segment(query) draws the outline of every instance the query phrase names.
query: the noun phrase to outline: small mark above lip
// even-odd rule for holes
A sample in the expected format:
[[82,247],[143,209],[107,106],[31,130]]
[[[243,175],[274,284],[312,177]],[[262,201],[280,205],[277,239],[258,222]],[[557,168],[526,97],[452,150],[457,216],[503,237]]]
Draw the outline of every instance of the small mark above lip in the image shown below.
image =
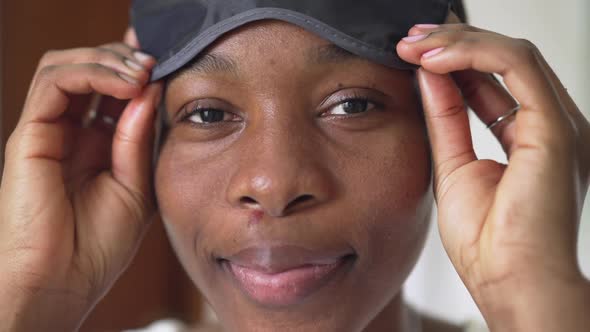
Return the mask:
[[250,215],[249,221],[248,222],[248,226],[252,226],[258,224],[263,218],[265,213],[261,210],[254,210]]

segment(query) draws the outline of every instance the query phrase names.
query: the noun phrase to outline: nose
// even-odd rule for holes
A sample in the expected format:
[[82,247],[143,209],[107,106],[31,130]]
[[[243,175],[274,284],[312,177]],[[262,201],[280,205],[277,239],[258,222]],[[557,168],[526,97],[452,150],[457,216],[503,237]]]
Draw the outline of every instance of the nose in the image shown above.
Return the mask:
[[311,137],[303,137],[300,132],[295,136],[296,129],[291,127],[283,130],[257,130],[258,134],[252,132],[249,138],[241,138],[246,143],[239,147],[241,157],[235,172],[231,176],[227,191],[227,199],[232,206],[250,210],[259,210],[272,217],[283,217],[315,207],[328,200],[335,190],[335,182],[329,168],[329,162],[317,146],[318,142]]

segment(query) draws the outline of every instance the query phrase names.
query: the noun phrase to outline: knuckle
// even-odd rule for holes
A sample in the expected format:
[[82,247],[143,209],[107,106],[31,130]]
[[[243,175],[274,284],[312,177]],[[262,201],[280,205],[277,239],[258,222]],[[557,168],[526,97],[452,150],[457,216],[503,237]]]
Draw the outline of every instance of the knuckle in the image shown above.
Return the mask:
[[535,44],[531,41],[527,39],[523,38],[520,38],[516,39],[516,40],[518,44],[519,44],[522,49],[533,54],[537,52],[537,48]]
[[460,40],[463,45],[463,47],[469,48],[479,43],[479,39],[473,34],[469,33],[463,33]]
[[546,139],[544,143],[540,145],[539,149],[543,157],[547,160],[551,160],[557,158],[559,158],[563,160],[566,159],[574,158],[575,154],[575,140],[572,139],[571,136],[565,133],[559,137],[554,136]]
[[516,58],[515,63],[521,63],[523,62],[528,63],[533,63],[537,62],[537,58],[538,50],[536,46],[530,40],[526,39],[515,39],[514,47],[514,51]]
[[469,24],[465,23],[459,23],[458,25],[460,29],[460,30],[472,32],[478,31],[478,28],[475,27]]
[[466,51],[474,46],[479,43],[479,40],[478,35],[472,32],[468,31],[458,31],[453,38],[456,45]]
[[103,49],[110,49],[118,47],[119,43],[113,42],[109,43],[106,43],[99,46],[96,48]]
[[96,62],[92,62],[92,63],[85,64],[85,66],[92,74],[97,75],[106,72],[110,71],[109,70],[107,67],[101,64]]
[[11,160],[13,155],[17,151],[17,147],[18,139],[16,136],[16,132],[14,130],[8,138],[5,147],[4,154],[5,160]]
[[463,40],[467,39],[468,33],[468,32],[463,29],[462,29],[454,32],[453,34],[454,39],[459,40]]
[[435,118],[446,118],[460,115],[462,113],[466,112],[466,106],[461,104],[454,104],[452,105],[447,107],[443,109],[435,114],[430,115],[430,117]]
[[58,50],[47,50],[41,57],[37,66],[36,70],[36,74],[40,72],[43,68],[50,66],[52,66],[56,64],[58,55],[64,51]]
[[30,150],[31,146],[31,142],[41,139],[41,140],[45,139],[42,134],[40,126],[35,122],[29,122],[23,124],[20,128],[19,132],[16,135],[17,142],[19,150],[24,148],[26,150]]
[[44,67],[53,63],[55,58],[61,51],[50,49],[45,52],[42,56],[39,62],[39,66],[40,68]]
[[18,125],[8,138],[6,143],[5,150],[5,160],[9,160],[13,157],[17,155],[19,151],[21,151],[29,146],[30,142],[30,138],[40,137],[40,132],[38,124],[34,122],[28,122]]
[[116,42],[111,44],[113,48],[116,48],[121,50],[130,52],[133,51],[133,48],[127,44],[126,44],[122,42]]
[[135,142],[130,134],[127,133],[123,130],[119,128],[117,128],[114,134],[114,138],[117,142],[118,141],[128,144],[135,144]]
[[45,66],[39,70],[36,79],[36,83],[39,84],[45,84],[49,82],[53,81],[56,70],[57,72],[58,66],[56,65],[48,65],[46,66]]
[[122,56],[119,55],[109,49],[100,47],[99,48],[95,48],[91,53],[91,57],[90,62],[95,63],[109,63],[114,58],[118,61],[122,61]]

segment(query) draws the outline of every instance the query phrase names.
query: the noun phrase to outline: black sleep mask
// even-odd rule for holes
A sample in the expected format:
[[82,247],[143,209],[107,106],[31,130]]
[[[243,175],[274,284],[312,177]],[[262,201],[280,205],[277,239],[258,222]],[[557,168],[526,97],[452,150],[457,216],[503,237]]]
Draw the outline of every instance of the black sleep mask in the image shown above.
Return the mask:
[[444,22],[450,9],[450,0],[134,0],[131,9],[131,20],[143,50],[156,57],[158,62],[152,73],[151,81],[159,80],[183,67],[222,35],[247,23],[265,19],[274,19],[289,22],[316,34],[321,37],[354,54],[383,65],[404,70],[412,70],[418,67],[402,60],[396,53],[395,48],[400,39],[406,36],[412,26],[419,23],[439,24]]

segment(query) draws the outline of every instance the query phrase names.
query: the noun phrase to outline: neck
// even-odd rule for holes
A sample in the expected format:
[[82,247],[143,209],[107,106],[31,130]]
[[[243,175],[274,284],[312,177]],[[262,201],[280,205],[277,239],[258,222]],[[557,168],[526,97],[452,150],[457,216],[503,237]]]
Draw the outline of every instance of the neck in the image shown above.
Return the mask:
[[402,291],[389,302],[368,325],[363,332],[415,332],[422,331],[419,314],[414,311],[404,303]]

